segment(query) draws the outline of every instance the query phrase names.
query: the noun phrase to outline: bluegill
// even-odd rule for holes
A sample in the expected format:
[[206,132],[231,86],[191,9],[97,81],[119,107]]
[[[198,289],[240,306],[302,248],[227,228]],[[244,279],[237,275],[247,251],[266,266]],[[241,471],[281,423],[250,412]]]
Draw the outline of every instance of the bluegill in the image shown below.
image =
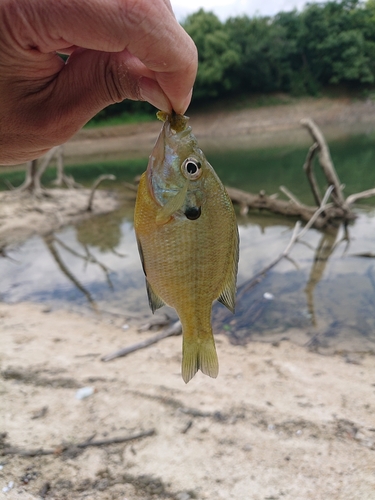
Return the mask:
[[199,370],[212,377],[217,377],[219,366],[211,324],[212,303],[216,298],[234,313],[239,249],[239,239],[235,213],[230,199],[219,178],[199,147],[185,116],[173,114],[169,115],[159,112],[159,117],[165,121],[149,160],[147,171],[141,176],[136,202],[134,223],[140,255],[145,275],[149,302],[152,312],[166,304],[175,309],[181,321],[183,332],[182,378],[187,383]]

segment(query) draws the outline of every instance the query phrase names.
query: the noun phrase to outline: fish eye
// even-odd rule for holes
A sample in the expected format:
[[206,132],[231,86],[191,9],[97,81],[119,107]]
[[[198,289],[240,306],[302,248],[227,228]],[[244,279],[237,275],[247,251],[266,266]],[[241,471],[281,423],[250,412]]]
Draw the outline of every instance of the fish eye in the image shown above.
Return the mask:
[[201,168],[201,164],[200,161],[199,161],[194,158],[188,158],[182,163],[181,168],[182,172],[185,177],[191,180],[195,180],[199,178],[200,177],[202,172]]

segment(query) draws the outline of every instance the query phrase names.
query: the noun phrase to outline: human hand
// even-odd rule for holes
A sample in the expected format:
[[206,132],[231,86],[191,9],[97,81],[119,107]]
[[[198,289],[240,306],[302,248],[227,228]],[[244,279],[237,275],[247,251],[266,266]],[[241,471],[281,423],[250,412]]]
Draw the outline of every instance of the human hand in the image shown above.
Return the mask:
[[[184,113],[189,104],[197,67],[197,55],[195,45],[176,20],[168,0],[0,0],[0,164],[13,164],[39,157],[54,146],[65,142],[99,111],[108,105],[125,99],[146,100],[159,109],[169,112],[173,109],[178,113]],[[71,54],[66,65],[58,53]]]

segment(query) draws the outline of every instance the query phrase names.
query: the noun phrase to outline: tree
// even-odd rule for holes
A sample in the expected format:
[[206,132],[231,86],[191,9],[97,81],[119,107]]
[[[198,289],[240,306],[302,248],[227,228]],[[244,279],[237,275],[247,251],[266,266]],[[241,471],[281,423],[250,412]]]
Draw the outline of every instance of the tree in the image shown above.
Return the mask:
[[302,13],[303,29],[300,36],[300,45],[305,55],[312,74],[322,85],[344,82],[366,84],[375,82],[370,56],[371,45],[366,41],[364,28],[367,23],[363,10],[362,4],[357,0],[344,0],[340,2],[331,1],[323,4],[316,4],[308,5]]
[[241,56],[241,65],[237,68],[235,77],[242,90],[262,92],[269,92],[282,90],[286,91],[290,90],[291,70],[291,57],[295,52],[295,42],[287,38],[285,28],[268,17],[258,17],[251,19],[244,16],[230,19],[225,24],[230,37],[237,46],[237,51]]
[[194,95],[196,99],[201,99],[205,97],[215,97],[230,92],[234,87],[232,74],[235,69],[239,67],[241,60],[236,46],[231,39],[224,26],[220,21],[215,14],[200,9],[198,12],[188,16],[183,26],[193,39],[198,48],[199,66],[195,87]]

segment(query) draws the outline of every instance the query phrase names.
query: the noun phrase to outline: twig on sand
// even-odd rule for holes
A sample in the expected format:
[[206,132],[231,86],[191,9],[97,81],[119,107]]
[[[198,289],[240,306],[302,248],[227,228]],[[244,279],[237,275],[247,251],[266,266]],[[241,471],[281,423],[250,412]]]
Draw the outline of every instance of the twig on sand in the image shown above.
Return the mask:
[[179,335],[182,333],[182,327],[180,321],[177,321],[169,327],[158,334],[143,341],[121,349],[109,354],[102,357],[101,360],[105,362],[110,361],[119,357],[123,357],[131,353],[141,349],[145,348],[166,338],[170,336]]
[[32,450],[24,449],[16,447],[7,447],[5,446],[3,450],[0,450],[0,455],[15,455],[25,457],[30,457],[50,455],[58,455],[64,452],[68,452],[69,450],[80,449],[84,449],[90,447],[94,447],[107,446],[113,444],[125,443],[126,442],[142,438],[155,435],[156,433],[155,429],[150,429],[150,430],[131,435],[130,436],[116,437],[110,439],[98,440],[91,440],[89,439],[83,442],[75,444],[72,443],[68,444],[64,443],[53,449],[46,449],[40,448]]

